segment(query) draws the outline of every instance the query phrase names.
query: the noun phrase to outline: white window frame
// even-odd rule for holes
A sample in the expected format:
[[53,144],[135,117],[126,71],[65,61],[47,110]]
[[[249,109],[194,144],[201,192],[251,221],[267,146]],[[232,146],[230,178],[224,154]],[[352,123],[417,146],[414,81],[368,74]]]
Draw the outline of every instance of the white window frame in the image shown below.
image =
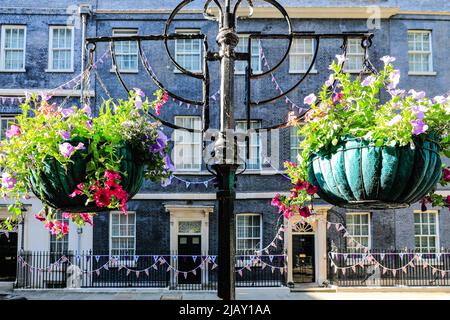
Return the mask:
[[[300,142],[302,141],[302,137],[297,134],[299,130],[299,128],[294,126],[291,126],[289,131],[290,135],[290,161],[296,164],[298,164],[298,156],[301,152]],[[297,153],[296,154],[295,159],[293,159],[293,152]],[[296,143],[294,146],[294,138]]]
[[[256,146],[251,143],[252,141],[251,136],[252,134],[256,135],[256,139],[258,140],[258,152],[259,166],[256,168],[249,168],[247,163],[247,167],[246,171],[261,171],[262,169],[262,152],[261,135],[255,131],[250,131],[253,129],[261,128],[262,126],[262,121],[260,120],[251,120],[251,125],[249,130],[250,132],[249,141],[249,145],[250,149]],[[238,151],[241,146],[246,149],[246,144],[244,139],[244,141],[238,140]],[[241,132],[243,131],[238,131],[237,128],[238,123],[244,123],[245,127],[246,125],[246,120],[236,120],[235,127],[236,125],[236,132]],[[255,123],[259,125],[259,126],[255,128],[252,128],[252,124],[254,124]],[[241,164],[245,164],[243,163],[248,159],[244,159],[245,161]]]
[[[18,114],[0,114],[0,142],[2,139],[1,134],[7,130],[9,129],[10,124],[16,123],[17,121],[16,116],[17,118]],[[3,120],[7,120],[7,127],[5,128],[3,128]],[[6,136],[5,137],[6,139]]]
[[[346,215],[346,228],[350,235],[353,239],[358,238],[366,237],[365,235],[361,235],[361,234],[357,235],[351,234],[349,229],[349,225],[347,217],[349,216],[362,215],[366,215],[368,219],[368,232],[367,239],[368,237],[367,246],[370,249],[372,246],[372,242],[371,221],[371,213],[369,212],[347,212]],[[349,247],[349,243],[348,242],[346,243],[347,251],[354,250],[356,254],[358,248],[357,248],[355,243],[353,241],[351,247]],[[355,241],[357,241],[362,245],[364,245],[357,240]]]
[[[136,28],[113,28],[112,31],[112,35],[115,36],[129,36],[138,35],[139,30]],[[135,52],[137,64],[136,65],[136,69],[119,69],[120,73],[138,73],[139,71],[139,50],[137,45],[136,47],[136,54]],[[111,72],[115,73],[114,66],[113,64],[112,67],[110,71]],[[118,55],[115,51],[116,61]],[[118,32],[122,33],[120,35],[116,34],[114,34]],[[121,41],[116,41],[115,46],[116,44]],[[134,42],[132,41],[123,41],[126,42]],[[118,64],[117,67],[119,68]]]
[[[421,233],[420,235],[416,234],[415,227],[416,226],[415,217],[416,214],[422,214],[424,213],[431,214],[435,215],[435,236],[434,234],[435,241],[436,253],[440,253],[440,247],[439,226],[439,212],[436,210],[430,210],[424,211],[418,210],[414,210],[414,244],[415,250],[420,250],[421,253],[420,246],[420,248],[416,247],[415,242],[416,238],[418,237],[422,238],[423,237],[429,238],[434,236],[430,235],[424,235]],[[427,252],[424,253],[431,253],[431,252],[428,245]],[[423,223],[421,219],[420,224],[421,226]],[[429,240],[427,240],[427,243],[429,243]]]
[[[256,67],[252,65],[254,74],[262,73],[262,61],[260,49],[260,47],[258,44],[258,49],[256,55],[253,50],[251,59],[255,57],[257,54],[258,60],[258,64]],[[246,53],[246,51],[238,51],[239,45],[245,42],[244,47],[245,45],[245,49],[247,48],[248,40],[250,34],[238,34],[239,38],[238,48],[237,46],[236,48],[236,52]],[[240,75],[244,75],[245,73],[245,66],[243,70],[239,70],[236,68],[236,64],[235,65],[235,74]],[[236,63],[243,63],[246,67],[246,62],[241,60],[240,61],[236,61]],[[259,44],[259,39],[252,39],[255,43]]]
[[[243,240],[250,239],[254,240],[258,238],[252,237],[239,237],[239,233],[238,231],[239,225],[238,220],[239,222],[239,217],[246,216],[258,216],[260,220],[259,223],[260,232],[259,241],[259,246],[254,251],[247,253],[249,254],[244,254],[244,256],[249,255],[255,255],[255,251],[259,251],[260,253],[262,249],[263,237],[263,215],[259,213],[237,213],[235,217],[236,223],[235,229],[236,235],[236,257],[238,258],[242,255],[238,252],[238,240]],[[237,265],[238,267],[242,267],[246,265],[250,262],[247,256],[244,260],[237,259]]]
[[[412,29],[407,31],[407,33],[408,37],[410,33],[419,33],[423,34],[425,33],[429,34],[429,46],[430,50],[428,51],[414,51],[416,50],[410,51],[409,48],[409,41],[407,38],[408,54],[408,75],[434,75],[438,74],[434,71],[433,61],[433,57],[432,36],[432,31],[430,30],[422,30]],[[409,55],[411,54],[427,54],[429,55],[428,64],[428,71],[411,71],[409,67]]]
[[[75,30],[73,26],[50,26],[49,29],[49,35],[48,58],[48,68],[44,71],[49,72],[55,72],[53,73],[62,72],[60,73],[69,72],[74,72],[74,46]],[[66,69],[54,69],[53,66],[53,56],[54,50],[58,50],[53,48],[53,32],[59,29],[64,29],[71,30],[71,49],[70,47],[71,55],[71,61],[70,68]],[[63,50],[64,49],[59,49],[59,50]]]
[[[119,219],[120,219],[120,215],[124,214],[120,211],[111,211],[109,215],[109,256],[116,256],[112,254],[113,249],[112,246],[113,239],[112,228],[113,225],[112,220],[113,215],[119,215]],[[130,214],[134,214],[134,236],[127,236],[127,238],[129,238],[133,237],[134,241],[133,243],[133,247],[134,255],[136,255],[136,231],[137,219],[137,215],[135,211],[127,211],[127,219]],[[125,264],[130,267],[135,265],[135,263],[134,259],[123,260],[121,259],[117,262],[121,264]],[[113,236],[116,238],[125,238],[125,236]],[[112,263],[111,265],[113,266],[117,266],[118,265]],[[119,255],[120,259],[124,255]],[[129,225],[128,222],[127,225]]]
[[[364,54],[364,50],[361,46],[361,44],[362,38],[349,37],[347,41],[347,50],[346,57],[347,59],[344,64],[344,72],[351,73],[360,73],[363,69]],[[348,61],[350,56],[357,57],[362,57],[361,65],[359,69],[349,69],[348,66]],[[358,41],[358,48],[359,48],[363,51],[360,53],[350,53],[348,50],[348,42],[350,42],[351,41]]]
[[[314,57],[315,50],[317,44],[314,38],[302,37],[304,38],[297,38],[293,39],[293,43],[291,49],[289,53],[289,73],[294,74],[302,74],[306,73],[307,69],[303,70],[299,70],[293,69],[293,65],[292,61],[295,57],[300,56],[311,56],[311,62]],[[294,43],[294,42],[299,40],[311,40],[312,43],[311,48],[312,51],[310,53],[302,52],[293,52],[292,47],[293,49]],[[317,73],[316,66],[316,65],[315,61],[311,69],[310,73]]]
[[[173,157],[175,169],[176,172],[197,172],[201,171],[203,162],[202,155],[202,140],[200,136],[198,156],[200,163],[198,163],[198,168],[178,168],[177,165],[179,161],[177,159],[178,151],[177,153],[179,144],[177,144],[178,134],[183,133],[188,131],[179,129],[174,130],[174,148]],[[193,118],[197,119],[200,127],[196,129],[200,129],[201,125],[201,117],[193,115],[194,116],[175,116],[174,120],[176,124],[178,119],[184,119]],[[187,132],[192,135],[192,143],[189,144],[193,147],[196,144],[193,132]],[[185,141],[184,145],[188,144]],[[192,166],[197,164],[192,163]]]
[[[27,32],[27,27],[23,25],[2,25],[1,30],[1,34],[0,57],[0,72],[26,72],[26,54]],[[6,58],[5,49],[6,51],[5,44],[6,36],[5,34],[7,29],[20,29],[24,30],[24,42],[22,60],[23,68],[21,69],[5,69]]]
[[[185,69],[187,70],[194,73],[202,73],[203,71],[202,61],[203,55],[202,44],[200,40],[201,39],[193,39],[199,41],[199,63],[200,69],[198,70],[193,70]],[[200,30],[198,29],[176,29],[175,32],[177,34],[200,34]],[[175,50],[174,48],[175,56],[175,61],[183,67],[177,58],[178,56],[177,43],[178,39],[176,40],[175,41]],[[176,67],[174,67],[174,73],[183,73]]]

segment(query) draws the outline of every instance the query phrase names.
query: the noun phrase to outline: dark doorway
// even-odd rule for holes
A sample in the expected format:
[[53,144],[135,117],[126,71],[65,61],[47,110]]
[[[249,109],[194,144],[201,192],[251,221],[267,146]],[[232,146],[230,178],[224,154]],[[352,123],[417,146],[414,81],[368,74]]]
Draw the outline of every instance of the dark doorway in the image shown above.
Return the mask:
[[18,236],[16,232],[10,232],[7,238],[6,234],[0,234],[0,281],[13,281],[16,279],[17,257]]
[[[196,268],[201,262],[201,235],[178,235],[178,270],[181,272],[178,276],[178,284],[201,284],[201,269],[199,268],[196,269],[196,274],[188,272],[186,279],[182,271],[190,271]],[[191,256],[197,256],[196,258]]]
[[294,283],[310,283],[315,282],[315,257],[314,234],[294,234],[292,235],[293,255],[293,279]]

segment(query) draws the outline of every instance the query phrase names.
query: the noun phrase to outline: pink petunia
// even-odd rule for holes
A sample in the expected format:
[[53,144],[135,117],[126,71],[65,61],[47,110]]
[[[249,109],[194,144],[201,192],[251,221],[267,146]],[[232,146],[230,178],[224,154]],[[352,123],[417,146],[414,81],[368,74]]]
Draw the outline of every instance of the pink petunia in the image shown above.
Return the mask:
[[21,134],[20,127],[14,124],[12,125],[11,125],[10,129],[5,132],[7,138],[12,138],[14,136],[19,136]]

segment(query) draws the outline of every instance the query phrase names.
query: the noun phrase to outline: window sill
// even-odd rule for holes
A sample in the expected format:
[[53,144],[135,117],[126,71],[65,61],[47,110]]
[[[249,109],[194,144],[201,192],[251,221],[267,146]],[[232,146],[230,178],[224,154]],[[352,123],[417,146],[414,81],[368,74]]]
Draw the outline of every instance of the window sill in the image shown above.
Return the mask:
[[432,71],[430,72],[408,72],[408,75],[413,76],[433,76],[437,75],[437,72]]
[[[306,72],[306,70],[289,70],[289,74],[305,74]],[[312,74],[316,74],[319,72],[315,69],[313,69],[308,73]]]
[[[244,75],[247,73],[244,71],[235,71],[235,75]],[[256,75],[261,74],[264,72],[260,71],[257,71],[253,73]]]
[[[118,71],[122,74],[138,74],[139,72],[139,70],[120,70]],[[115,73],[116,72],[114,68],[110,69],[111,74],[112,73]]]
[[25,69],[9,70],[4,69],[0,69],[0,73],[25,73],[26,71]]
[[43,70],[48,73],[74,73],[74,70],[73,69],[65,70],[58,70],[48,69]]
[[[242,174],[247,175],[278,175],[280,172],[277,171],[272,169],[248,169]],[[173,173],[180,176],[185,175],[210,176],[211,174],[210,172],[203,170],[196,171],[188,170],[185,171],[181,170],[177,170],[173,172]],[[243,169],[238,169],[238,173],[239,172]]]
[[[199,74],[203,73],[203,70],[188,70],[187,68],[187,71],[194,73],[201,73]],[[183,72],[176,68],[172,71],[176,74],[184,74]]]

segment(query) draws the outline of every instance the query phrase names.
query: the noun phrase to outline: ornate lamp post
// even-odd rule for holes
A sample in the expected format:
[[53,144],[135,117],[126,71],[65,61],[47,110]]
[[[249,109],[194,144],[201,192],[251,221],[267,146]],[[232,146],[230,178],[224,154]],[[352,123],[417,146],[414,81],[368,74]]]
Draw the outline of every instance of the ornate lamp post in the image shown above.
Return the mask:
[[[89,53],[90,63],[87,68],[92,68],[93,53],[96,47],[95,43],[104,42],[110,43],[112,60],[117,77],[125,90],[130,92],[117,66],[114,47],[115,41],[137,41],[142,64],[152,81],[161,89],[165,90],[169,96],[187,104],[202,106],[202,115],[203,129],[199,130],[181,127],[170,122],[162,119],[150,112],[150,116],[160,121],[163,125],[176,129],[182,129],[192,132],[199,132],[203,134],[209,129],[209,88],[210,84],[208,61],[220,61],[220,123],[219,134],[215,141],[213,156],[214,164],[208,170],[217,177],[217,189],[219,232],[219,257],[218,296],[225,300],[235,300],[235,225],[234,208],[236,172],[239,166],[237,159],[237,147],[234,130],[234,68],[236,60],[246,61],[247,65],[245,76],[246,100],[247,132],[250,128],[250,106],[266,104],[283,98],[299,86],[311,71],[317,56],[320,40],[324,38],[340,38],[344,40],[342,47],[346,53],[347,38],[352,37],[360,37],[364,39],[362,45],[367,50],[371,43],[372,35],[367,33],[330,34],[300,33],[293,32],[291,20],[283,7],[276,0],[263,0],[276,8],[282,15],[287,24],[288,33],[284,34],[261,34],[253,33],[249,35],[246,53],[236,53],[235,49],[239,41],[236,31],[237,12],[243,1],[249,5],[251,17],[253,10],[252,0],[204,0],[204,13],[205,19],[219,21],[219,30],[216,40],[220,48],[219,52],[210,52],[205,34],[172,34],[168,32],[174,18],[185,6],[197,0],[183,0],[171,13],[166,23],[164,34],[120,37],[102,37],[86,39],[86,46]],[[251,90],[251,81],[269,75],[280,67],[288,56],[293,39],[301,37],[309,37],[315,39],[316,43],[315,51],[309,68],[301,78],[294,86],[277,96],[259,101],[252,101]],[[203,84],[203,98],[201,102],[181,97],[167,89],[157,78],[150,66],[141,46],[142,41],[164,41],[167,54],[178,70],[187,75],[202,80]],[[251,41],[255,39],[280,39],[289,41],[287,48],[281,60],[271,69],[265,72],[253,74],[251,64]],[[169,50],[168,41],[178,39],[202,39],[204,51],[203,72],[195,73],[187,70],[178,63]],[[277,129],[290,126],[288,122],[269,127],[258,129],[258,131]],[[212,15],[209,9],[213,3],[216,7],[218,14]],[[300,120],[304,113],[297,116],[293,121]],[[247,160],[249,155],[247,138]]]

